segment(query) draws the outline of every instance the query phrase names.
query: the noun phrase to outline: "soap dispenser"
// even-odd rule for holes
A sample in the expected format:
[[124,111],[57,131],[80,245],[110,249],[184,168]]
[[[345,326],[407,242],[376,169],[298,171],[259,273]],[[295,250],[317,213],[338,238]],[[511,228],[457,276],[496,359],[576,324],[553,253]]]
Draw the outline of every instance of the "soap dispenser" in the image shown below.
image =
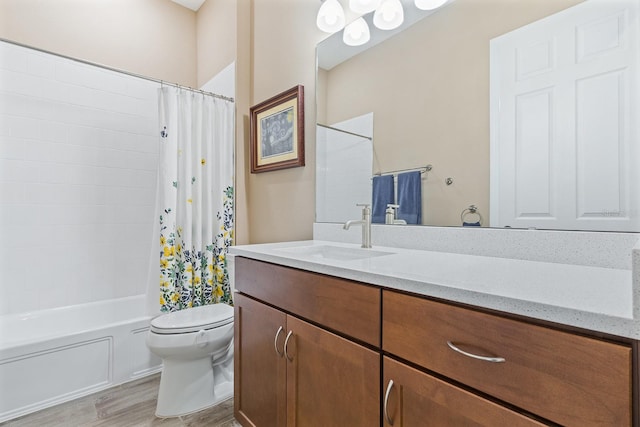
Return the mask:
[[385,224],[393,224],[395,223],[396,213],[395,209],[399,208],[399,205],[395,204],[388,204],[385,213]]

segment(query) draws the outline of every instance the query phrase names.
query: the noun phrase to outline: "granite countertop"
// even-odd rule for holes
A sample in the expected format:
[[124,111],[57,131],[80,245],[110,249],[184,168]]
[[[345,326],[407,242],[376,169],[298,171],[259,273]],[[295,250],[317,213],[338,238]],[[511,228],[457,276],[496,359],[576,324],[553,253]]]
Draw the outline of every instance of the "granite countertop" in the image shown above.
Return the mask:
[[[372,255],[385,255],[351,259],[339,256],[340,251],[358,250],[360,245],[315,240],[307,241],[235,246],[230,249],[231,254],[371,284],[384,287],[529,317],[634,339],[640,339],[640,319],[634,319],[632,270],[607,268],[452,253],[374,246]],[[318,252],[332,252],[339,254],[336,258],[321,256]]]

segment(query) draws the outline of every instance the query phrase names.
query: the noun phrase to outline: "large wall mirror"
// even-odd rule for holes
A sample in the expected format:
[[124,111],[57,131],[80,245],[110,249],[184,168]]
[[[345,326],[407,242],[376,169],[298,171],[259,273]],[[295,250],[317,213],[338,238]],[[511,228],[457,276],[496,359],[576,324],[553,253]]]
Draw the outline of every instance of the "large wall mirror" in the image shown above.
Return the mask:
[[[462,226],[461,215],[470,205],[476,206],[483,219],[483,226],[489,226],[496,201],[490,200],[492,180],[497,171],[491,170],[490,117],[490,40],[580,4],[583,0],[451,0],[445,6],[420,18],[412,25],[382,42],[362,49],[341,61],[327,62],[326,55],[335,56],[331,47],[341,42],[341,33],[334,34],[318,45],[317,122],[324,126],[348,122],[360,117],[372,118],[372,138],[359,140],[364,144],[370,144],[371,175],[432,165],[432,169],[423,175],[422,225],[449,226]],[[318,198],[317,217],[318,222],[339,222],[357,218],[357,210],[346,211],[343,218],[335,215],[330,218],[319,212],[328,210]],[[339,193],[343,188],[353,188],[343,169],[342,176],[331,186]],[[561,227],[545,227],[545,221],[534,222],[522,226],[541,228],[581,229],[580,225]],[[620,17],[618,31],[625,31],[630,17]],[[401,0],[407,12],[415,8],[412,0]],[[602,230],[639,231],[615,225]],[[633,152],[616,152],[616,156],[637,155],[639,150],[633,147]],[[635,147],[638,134],[634,133],[625,137]],[[332,174],[331,169],[323,165],[323,174]],[[352,205],[363,202],[361,198],[349,201]],[[591,179],[591,185],[598,185],[599,179]],[[602,31],[611,31],[610,26],[604,25]],[[608,147],[597,149],[606,154]],[[324,175],[318,182],[328,181]],[[521,199],[528,195],[518,194]]]

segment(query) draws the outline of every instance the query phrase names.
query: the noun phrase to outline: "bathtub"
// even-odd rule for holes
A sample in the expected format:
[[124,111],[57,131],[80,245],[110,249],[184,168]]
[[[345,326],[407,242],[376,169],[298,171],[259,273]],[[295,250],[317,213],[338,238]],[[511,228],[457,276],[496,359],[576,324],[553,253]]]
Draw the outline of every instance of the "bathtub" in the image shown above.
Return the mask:
[[145,344],[145,339],[151,318],[145,314],[146,300],[144,295],[26,313],[0,316],[0,423],[7,420],[161,371],[161,359],[150,353]]

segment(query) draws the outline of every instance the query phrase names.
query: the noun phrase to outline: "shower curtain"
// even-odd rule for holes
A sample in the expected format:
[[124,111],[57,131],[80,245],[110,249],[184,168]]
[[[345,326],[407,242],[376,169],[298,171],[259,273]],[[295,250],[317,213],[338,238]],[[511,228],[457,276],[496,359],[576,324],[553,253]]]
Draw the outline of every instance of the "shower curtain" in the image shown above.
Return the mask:
[[234,201],[233,186],[233,103],[194,91],[172,87],[161,87],[159,91],[159,102],[160,146],[158,195],[160,242],[160,311],[168,312],[220,302],[232,304],[232,298],[226,260],[227,251],[233,240]]

